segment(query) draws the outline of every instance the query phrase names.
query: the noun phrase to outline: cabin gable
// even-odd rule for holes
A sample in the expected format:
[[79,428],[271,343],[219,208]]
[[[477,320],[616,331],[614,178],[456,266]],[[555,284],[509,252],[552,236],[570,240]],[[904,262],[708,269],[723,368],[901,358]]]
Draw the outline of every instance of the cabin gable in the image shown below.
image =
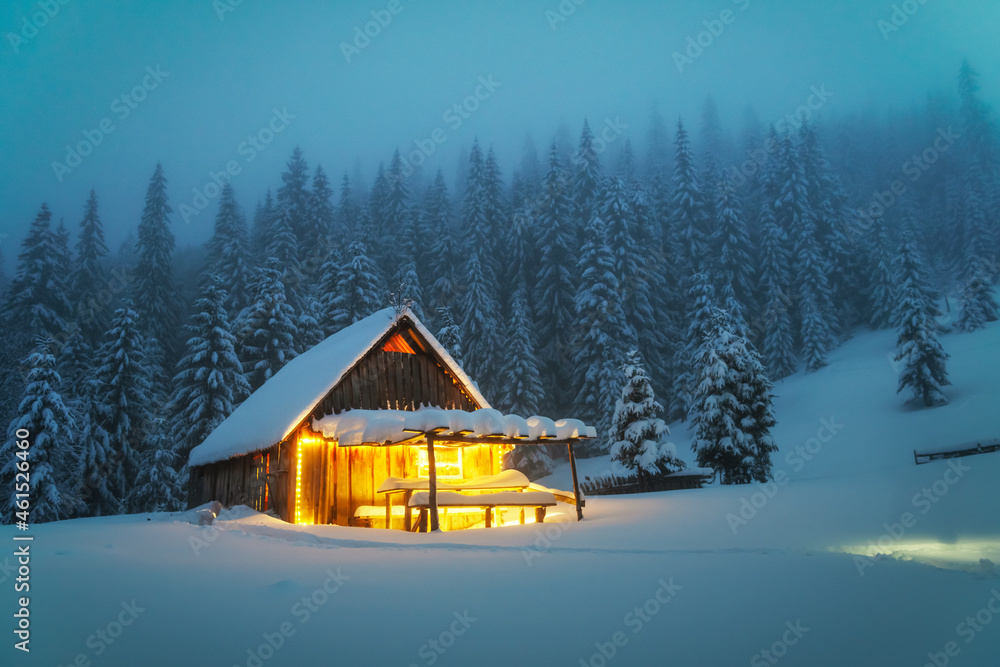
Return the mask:
[[386,332],[383,336],[317,404],[311,414],[314,419],[352,409],[371,409],[413,410],[426,406],[472,411],[481,407],[447,366],[434,349],[407,318],[403,318]]

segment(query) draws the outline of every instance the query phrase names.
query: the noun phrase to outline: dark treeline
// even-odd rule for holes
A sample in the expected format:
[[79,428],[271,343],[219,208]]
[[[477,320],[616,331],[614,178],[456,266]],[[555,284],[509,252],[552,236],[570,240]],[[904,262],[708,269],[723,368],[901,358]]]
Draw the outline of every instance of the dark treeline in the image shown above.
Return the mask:
[[[183,504],[187,454],[248,395],[292,358],[344,327],[389,304],[408,305],[435,330],[499,410],[578,417],[597,425],[600,435],[584,454],[608,453],[639,471],[680,464],[667,448],[645,446],[669,433],[656,414],[692,422],[699,463],[720,470],[722,482],[765,480],[770,472],[771,384],[790,374],[821,369],[831,351],[860,327],[899,328],[900,385],[929,406],[944,401],[945,355],[938,342],[947,321],[971,331],[998,317],[993,293],[1000,199],[997,138],[990,110],[979,96],[975,70],[964,64],[956,96],[930,97],[922,110],[874,118],[860,114],[822,126],[803,118],[776,127],[761,124],[751,112],[739,132],[723,127],[710,99],[698,123],[670,126],[654,111],[640,156],[625,137],[607,145],[584,123],[575,149],[556,139],[541,155],[529,139],[519,163],[502,169],[491,147],[474,142],[451,189],[441,170],[427,178],[396,152],[369,183],[344,174],[336,185],[296,147],[275,190],[262,193],[248,220],[229,184],[220,189],[213,236],[203,248],[176,250],[165,173],[156,166],[136,230],[114,255],[105,243],[96,193],[90,194],[75,238],[43,203],[23,242],[11,280],[0,276],[4,311],[0,416],[10,425],[1,477],[13,481],[14,437],[21,427],[31,432],[35,520],[174,508]],[[536,474],[551,468],[553,460],[540,447],[512,462]],[[628,418],[644,423],[627,436]]]

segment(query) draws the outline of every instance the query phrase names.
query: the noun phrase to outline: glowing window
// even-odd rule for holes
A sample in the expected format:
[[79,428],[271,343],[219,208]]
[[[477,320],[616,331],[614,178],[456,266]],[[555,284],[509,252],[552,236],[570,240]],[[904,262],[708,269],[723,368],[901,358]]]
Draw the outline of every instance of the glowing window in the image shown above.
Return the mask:
[[[463,477],[462,470],[462,449],[458,447],[451,447],[435,446],[435,458],[437,477],[441,479],[459,479]],[[417,447],[417,464],[419,477],[429,477],[429,467],[427,451],[425,447]]]

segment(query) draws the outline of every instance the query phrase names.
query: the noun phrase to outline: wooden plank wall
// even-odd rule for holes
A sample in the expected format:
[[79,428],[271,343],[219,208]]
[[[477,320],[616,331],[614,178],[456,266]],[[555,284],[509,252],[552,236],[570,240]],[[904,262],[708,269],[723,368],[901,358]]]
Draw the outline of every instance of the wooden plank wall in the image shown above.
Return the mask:
[[398,352],[389,352],[378,349],[372,351],[345,376],[318,405],[312,416],[318,418],[348,409],[392,409],[413,410],[425,405],[454,409],[474,410],[476,405],[451,374],[441,367],[431,355],[423,352],[414,354]]

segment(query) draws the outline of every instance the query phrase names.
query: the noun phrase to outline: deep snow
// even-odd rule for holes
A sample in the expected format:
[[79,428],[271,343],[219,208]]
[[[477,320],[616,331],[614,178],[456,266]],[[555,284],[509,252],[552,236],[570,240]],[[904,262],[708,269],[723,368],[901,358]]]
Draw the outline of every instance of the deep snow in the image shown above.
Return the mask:
[[[863,333],[836,350],[827,369],[778,382],[775,484],[588,499],[584,523],[569,522],[570,506],[560,505],[563,522],[429,535],[339,527],[293,526],[240,508],[224,512],[213,527],[192,525],[165,514],[78,520],[33,527],[31,659],[4,646],[3,665],[69,665],[80,654],[93,665],[581,665],[921,665],[934,663],[967,666],[1000,664],[1000,613],[1000,550],[1000,453],[914,466],[912,451],[1000,436],[1000,325],[984,331],[943,336],[952,383],[949,406],[917,411],[896,395],[892,332]],[[580,476],[595,476],[611,467],[607,459],[580,460]],[[671,437],[690,462],[689,433],[674,423]],[[540,483],[567,489],[565,465]],[[95,633],[122,631],[110,644]],[[0,569],[7,591],[16,575]],[[14,529],[4,526],[0,535],[9,544]]]

